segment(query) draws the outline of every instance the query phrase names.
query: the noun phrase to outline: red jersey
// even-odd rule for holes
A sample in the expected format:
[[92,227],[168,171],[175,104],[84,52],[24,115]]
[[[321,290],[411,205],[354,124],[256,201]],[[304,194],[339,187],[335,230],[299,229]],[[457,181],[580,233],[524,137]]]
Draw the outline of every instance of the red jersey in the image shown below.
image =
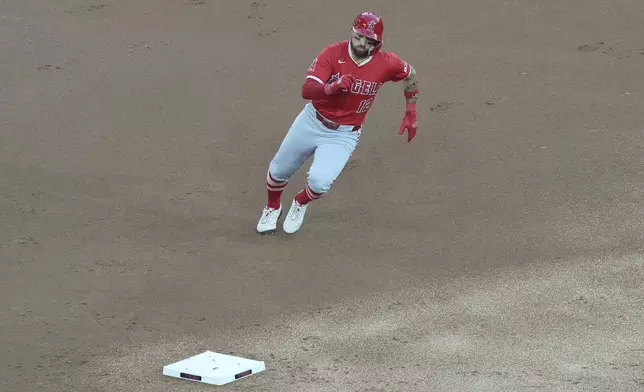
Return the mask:
[[411,67],[397,55],[393,53],[380,51],[365,60],[359,65],[352,57],[349,40],[345,40],[330,45],[322,49],[311,65],[306,74],[307,78],[315,80],[323,84],[331,82],[343,75],[350,74],[356,78],[348,95],[334,96],[327,99],[313,100],[312,104],[318,112],[331,121],[344,125],[362,125],[367,114],[379,90],[383,84],[389,81],[397,82],[405,79],[411,74]]

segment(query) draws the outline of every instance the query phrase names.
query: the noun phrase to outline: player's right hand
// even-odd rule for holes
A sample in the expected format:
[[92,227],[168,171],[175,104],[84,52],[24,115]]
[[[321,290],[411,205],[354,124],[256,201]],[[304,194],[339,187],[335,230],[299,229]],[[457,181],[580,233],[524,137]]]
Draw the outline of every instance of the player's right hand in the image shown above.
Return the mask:
[[355,77],[349,74],[350,75],[344,75],[340,77],[340,79],[328,84],[324,85],[324,90],[327,95],[336,95],[342,93],[348,92],[355,81]]

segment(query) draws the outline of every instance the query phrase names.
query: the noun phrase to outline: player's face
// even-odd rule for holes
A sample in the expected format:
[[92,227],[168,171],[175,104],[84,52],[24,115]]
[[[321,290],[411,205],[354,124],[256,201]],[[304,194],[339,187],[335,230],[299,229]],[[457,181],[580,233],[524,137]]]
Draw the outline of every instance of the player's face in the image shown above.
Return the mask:
[[362,58],[367,57],[371,49],[377,46],[378,42],[375,40],[364,36],[354,32],[351,37],[351,47],[353,52],[357,57]]

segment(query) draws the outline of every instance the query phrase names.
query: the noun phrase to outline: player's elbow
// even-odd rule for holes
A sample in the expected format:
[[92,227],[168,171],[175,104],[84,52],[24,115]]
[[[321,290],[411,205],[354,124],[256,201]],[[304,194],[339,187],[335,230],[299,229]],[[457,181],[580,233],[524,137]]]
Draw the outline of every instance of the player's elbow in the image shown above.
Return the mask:
[[303,99],[311,99],[312,91],[314,88],[313,83],[316,83],[312,80],[307,78],[303,83],[301,87],[301,94]]
[[301,95],[303,99],[311,99],[307,96],[309,96],[309,92],[307,84],[309,83],[309,80],[305,80],[302,85],[301,88]]
[[406,82],[412,82],[410,81],[417,82],[418,80],[418,79],[416,71],[413,66],[410,66],[410,71],[409,75],[405,79]]
[[303,99],[308,100],[312,100],[317,99],[324,98],[326,95],[324,91],[324,85],[313,79],[307,78],[302,85],[301,90],[301,94]]
[[307,82],[306,82],[302,85],[301,90],[301,94],[302,98],[306,100],[311,99],[310,96],[310,92],[307,88]]

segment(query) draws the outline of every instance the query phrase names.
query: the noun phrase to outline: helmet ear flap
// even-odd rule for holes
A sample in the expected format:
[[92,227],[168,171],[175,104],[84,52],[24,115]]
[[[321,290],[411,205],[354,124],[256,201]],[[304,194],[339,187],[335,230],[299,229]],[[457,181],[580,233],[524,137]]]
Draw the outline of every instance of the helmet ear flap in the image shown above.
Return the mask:
[[375,46],[374,46],[369,49],[368,54],[369,56],[373,55],[378,52],[381,48],[383,44],[384,43],[380,42]]

